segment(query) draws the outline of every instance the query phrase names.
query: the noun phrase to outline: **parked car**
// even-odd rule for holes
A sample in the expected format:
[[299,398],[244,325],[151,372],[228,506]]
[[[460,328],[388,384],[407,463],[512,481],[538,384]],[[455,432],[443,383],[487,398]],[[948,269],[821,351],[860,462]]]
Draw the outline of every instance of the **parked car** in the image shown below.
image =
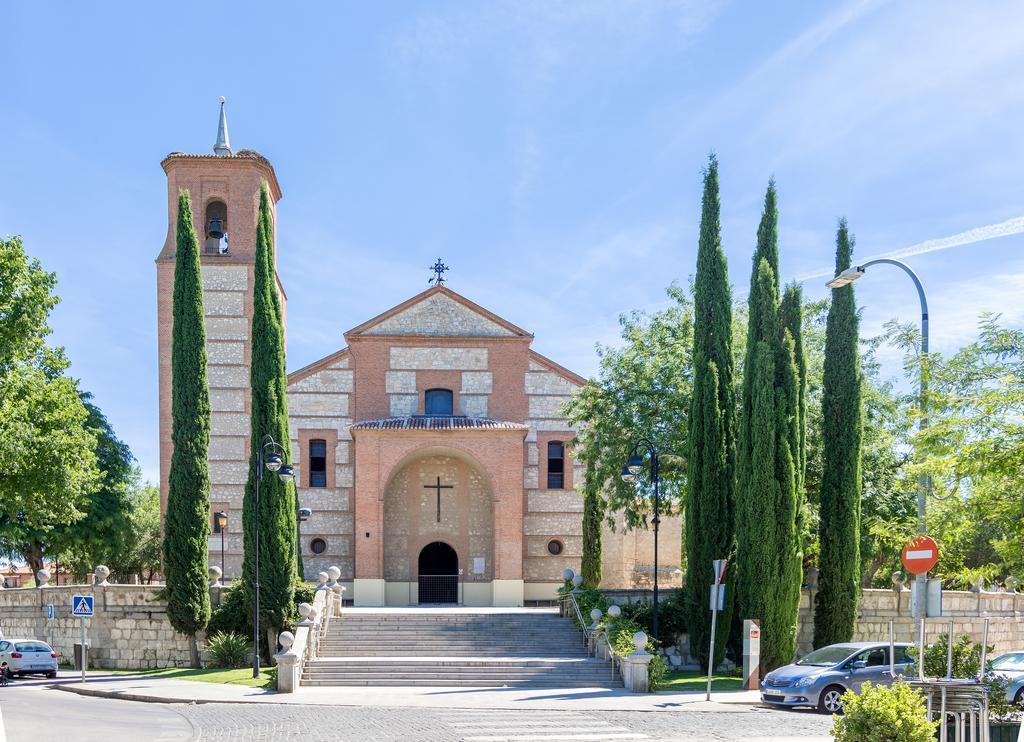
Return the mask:
[[1009,684],[1006,695],[1007,700],[1018,705],[1024,705],[1024,651],[1014,651],[1002,655],[989,663],[989,669],[1008,680]]
[[[890,673],[889,643],[865,642],[852,642],[827,646],[813,651],[795,662],[767,673],[761,684],[761,701],[767,705],[785,707],[815,707],[823,713],[842,713],[840,697],[848,689],[858,693],[864,681],[871,681],[873,685],[890,685],[894,679]],[[895,648],[895,671],[897,676],[902,675],[913,662],[907,651],[913,646],[908,643],[896,643]]]
[[49,679],[57,676],[58,655],[46,642],[35,640],[1,640],[0,645],[0,668],[4,669],[9,676],[24,676],[30,674],[45,674]]

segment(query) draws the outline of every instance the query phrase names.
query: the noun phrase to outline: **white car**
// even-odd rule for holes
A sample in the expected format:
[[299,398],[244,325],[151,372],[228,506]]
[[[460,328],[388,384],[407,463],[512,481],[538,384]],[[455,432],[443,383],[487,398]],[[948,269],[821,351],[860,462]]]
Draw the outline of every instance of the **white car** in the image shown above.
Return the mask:
[[45,642],[37,640],[0,640],[0,669],[4,669],[10,678],[17,675],[24,676],[30,674],[44,674],[48,678],[55,678],[57,674],[58,660],[58,654]]

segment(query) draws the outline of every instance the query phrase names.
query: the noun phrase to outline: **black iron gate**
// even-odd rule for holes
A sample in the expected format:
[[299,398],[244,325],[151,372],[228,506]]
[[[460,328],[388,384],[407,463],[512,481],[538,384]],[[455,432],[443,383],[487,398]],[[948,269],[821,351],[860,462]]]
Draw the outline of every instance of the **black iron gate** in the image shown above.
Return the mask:
[[418,579],[419,583],[418,603],[423,604],[440,604],[449,603],[453,604],[458,602],[458,575],[425,575],[421,574]]

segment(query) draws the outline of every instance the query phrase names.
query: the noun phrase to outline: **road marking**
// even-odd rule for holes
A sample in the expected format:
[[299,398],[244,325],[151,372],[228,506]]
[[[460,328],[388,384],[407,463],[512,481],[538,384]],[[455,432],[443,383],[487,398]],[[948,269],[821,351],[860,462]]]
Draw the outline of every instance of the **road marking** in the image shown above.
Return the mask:
[[605,740],[651,739],[647,735],[639,733],[614,733],[610,734],[602,732],[588,734],[561,734],[541,735],[529,734],[528,736],[520,735],[490,736],[464,737],[465,742],[521,742],[525,740],[533,740],[537,742],[546,741],[579,740],[594,740],[599,742]]

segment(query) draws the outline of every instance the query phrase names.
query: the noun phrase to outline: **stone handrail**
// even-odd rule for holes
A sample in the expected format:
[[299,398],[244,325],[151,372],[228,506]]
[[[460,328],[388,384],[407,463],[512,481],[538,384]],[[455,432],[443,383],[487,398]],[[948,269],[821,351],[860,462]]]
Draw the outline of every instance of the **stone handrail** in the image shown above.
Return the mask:
[[298,688],[304,664],[315,657],[320,641],[328,628],[331,615],[335,608],[334,604],[335,596],[331,590],[317,589],[312,606],[300,607],[304,619],[296,626],[294,636],[289,632],[283,632],[279,639],[283,650],[274,656],[277,662],[277,692],[288,693],[295,692]]

